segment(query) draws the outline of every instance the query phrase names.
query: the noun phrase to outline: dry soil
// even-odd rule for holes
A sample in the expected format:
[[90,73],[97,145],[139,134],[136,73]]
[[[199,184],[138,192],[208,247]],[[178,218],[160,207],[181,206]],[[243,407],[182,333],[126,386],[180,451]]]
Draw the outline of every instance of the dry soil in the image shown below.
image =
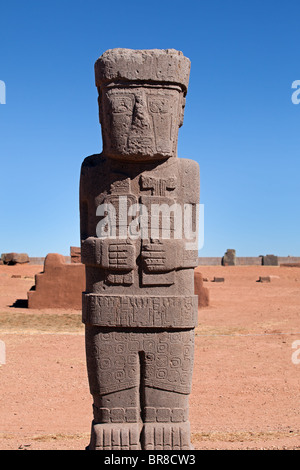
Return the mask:
[[[196,344],[192,394],[190,398],[190,416],[193,446],[198,449],[300,449],[300,268],[256,266],[250,267],[210,267],[200,267],[210,294],[210,306],[199,310],[199,325],[196,330]],[[84,332],[80,311],[29,310],[26,306],[27,292],[34,283],[34,274],[43,270],[41,266],[0,266],[0,346],[5,345],[5,364],[0,366],[0,449],[65,450],[82,450],[88,445],[92,412],[92,400],[89,393],[85,363]],[[269,283],[257,282],[260,276],[271,276]],[[213,282],[214,277],[224,277],[225,282]]]

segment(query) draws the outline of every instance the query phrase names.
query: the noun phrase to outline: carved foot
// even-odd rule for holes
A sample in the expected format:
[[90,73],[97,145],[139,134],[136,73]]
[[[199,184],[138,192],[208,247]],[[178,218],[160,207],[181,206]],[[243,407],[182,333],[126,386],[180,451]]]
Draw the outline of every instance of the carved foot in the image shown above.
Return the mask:
[[87,450],[137,450],[141,449],[140,442],[140,425],[137,423],[121,423],[111,424],[113,423],[98,424],[92,423],[91,440]]
[[145,450],[191,450],[193,448],[190,442],[190,425],[188,421],[183,423],[145,423],[142,433],[142,448]]

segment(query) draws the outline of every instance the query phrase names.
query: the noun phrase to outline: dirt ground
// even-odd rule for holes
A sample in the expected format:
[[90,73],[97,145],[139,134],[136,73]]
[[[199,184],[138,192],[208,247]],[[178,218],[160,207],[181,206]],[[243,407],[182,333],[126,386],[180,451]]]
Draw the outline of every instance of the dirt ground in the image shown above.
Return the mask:
[[[250,267],[200,267],[210,294],[210,306],[199,310],[199,325],[196,330],[196,345],[192,395],[190,399],[190,419],[194,449],[300,449],[300,268],[256,266]],[[59,450],[82,450],[88,445],[92,413],[92,400],[89,393],[85,362],[84,333],[80,311],[29,310],[26,306],[27,292],[34,283],[34,274],[43,270],[42,266],[0,266],[0,341],[5,344],[6,360],[0,368],[0,449]],[[257,282],[260,276],[272,276],[269,283]],[[212,282],[215,277],[224,277],[225,282]]]

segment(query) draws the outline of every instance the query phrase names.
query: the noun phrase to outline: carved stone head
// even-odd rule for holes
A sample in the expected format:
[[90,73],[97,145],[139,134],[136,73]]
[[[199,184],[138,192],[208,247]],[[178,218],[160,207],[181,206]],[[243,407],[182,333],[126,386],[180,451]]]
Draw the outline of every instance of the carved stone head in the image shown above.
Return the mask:
[[190,61],[181,52],[173,50],[145,50],[113,49],[105,52],[95,63],[95,72],[96,84],[99,94],[99,116],[102,129],[103,151],[106,156],[120,160],[133,161],[154,161],[166,159],[177,155],[177,146],[178,130],[182,123],[190,69]]

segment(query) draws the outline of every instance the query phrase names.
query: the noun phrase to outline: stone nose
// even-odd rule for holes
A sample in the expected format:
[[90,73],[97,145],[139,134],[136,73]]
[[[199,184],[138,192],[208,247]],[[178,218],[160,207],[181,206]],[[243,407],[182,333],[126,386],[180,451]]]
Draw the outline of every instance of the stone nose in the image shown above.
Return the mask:
[[145,130],[150,129],[150,121],[147,107],[147,103],[145,99],[143,98],[137,98],[135,104],[133,112],[132,123],[132,127],[136,128],[140,130]]

